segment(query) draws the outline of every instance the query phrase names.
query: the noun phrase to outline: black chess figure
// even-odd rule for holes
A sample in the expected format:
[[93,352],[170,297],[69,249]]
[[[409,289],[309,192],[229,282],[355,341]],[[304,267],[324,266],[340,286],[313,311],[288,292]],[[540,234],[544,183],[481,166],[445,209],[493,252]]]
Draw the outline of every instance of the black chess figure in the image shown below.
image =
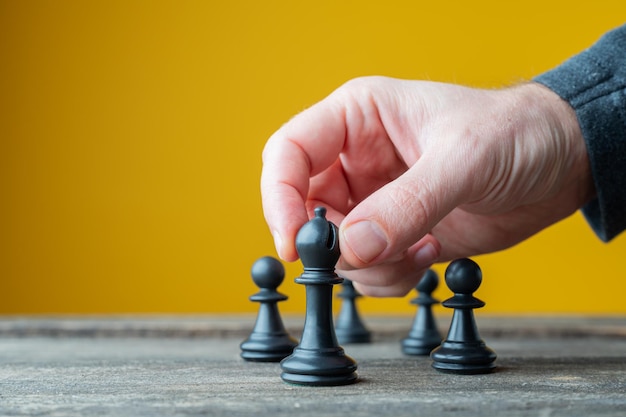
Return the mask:
[[272,257],[267,256],[259,259],[252,265],[251,275],[254,282],[261,290],[249,298],[252,302],[260,302],[257,318],[252,332],[248,338],[240,344],[242,358],[249,361],[266,362],[278,362],[290,355],[298,342],[289,335],[286,331],[278,309],[277,303],[286,300],[287,296],[278,292],[277,288],[283,281],[285,274],[285,270],[281,262]]
[[437,274],[434,270],[428,269],[415,288],[418,294],[416,298],[412,299],[411,303],[418,306],[416,315],[408,335],[401,343],[403,353],[409,355],[429,355],[432,350],[441,344],[442,337],[436,325],[432,310],[432,306],[440,302],[432,296],[432,292],[436,289],[439,283],[439,278]]
[[361,318],[356,305],[356,299],[362,296],[354,287],[352,281],[344,278],[341,291],[337,296],[342,299],[340,312],[336,321],[335,330],[338,341],[341,345],[346,344],[367,343],[371,343],[371,333],[364,324]]
[[431,352],[432,363],[433,368],[443,372],[462,374],[480,374],[489,373],[495,370],[496,353],[486,345],[479,335],[474,316],[473,310],[485,306],[484,302],[474,297],[473,293],[478,289],[482,281],[482,273],[478,265],[470,259],[465,258],[452,261],[445,272],[445,280],[447,285],[455,295],[441,303],[446,307],[455,309],[447,336],[440,346]]
[[325,219],[326,209],[318,206],[315,210],[315,217],[305,224],[299,231],[296,238],[296,248],[304,267],[304,271],[295,281],[306,286],[306,316],[300,344],[295,348],[292,355],[284,359],[281,363],[282,372],[281,377],[285,382],[301,385],[326,386],[347,385],[357,381],[357,364],[353,359],[346,355],[342,347],[338,344],[333,324],[332,307],[332,286],[343,281],[335,272],[335,265],[340,256],[337,226]]

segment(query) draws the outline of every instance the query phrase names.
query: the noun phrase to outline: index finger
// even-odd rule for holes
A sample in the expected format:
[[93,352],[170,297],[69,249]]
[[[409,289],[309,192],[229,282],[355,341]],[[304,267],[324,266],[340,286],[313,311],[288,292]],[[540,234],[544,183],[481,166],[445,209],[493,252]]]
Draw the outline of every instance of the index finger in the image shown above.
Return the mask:
[[273,235],[278,255],[284,260],[293,261],[299,258],[295,249],[295,237],[299,229],[308,219],[305,202],[309,191],[310,178],[331,166],[338,157],[344,145],[346,135],[345,108],[330,96],[294,117],[270,137],[263,151],[263,166],[261,176],[261,188],[263,209],[266,221]]

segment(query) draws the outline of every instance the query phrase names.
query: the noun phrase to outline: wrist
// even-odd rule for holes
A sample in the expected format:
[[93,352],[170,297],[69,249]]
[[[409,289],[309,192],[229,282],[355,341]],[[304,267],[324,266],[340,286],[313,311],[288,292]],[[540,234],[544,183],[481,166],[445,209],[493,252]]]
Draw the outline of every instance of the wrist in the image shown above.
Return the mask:
[[556,154],[555,165],[559,168],[561,180],[561,186],[570,190],[570,196],[578,209],[595,197],[595,189],[592,177],[587,150],[578,119],[573,108],[557,94],[542,84],[532,82],[515,87],[522,108],[526,113],[525,125],[526,135],[531,129],[531,137],[554,149]]

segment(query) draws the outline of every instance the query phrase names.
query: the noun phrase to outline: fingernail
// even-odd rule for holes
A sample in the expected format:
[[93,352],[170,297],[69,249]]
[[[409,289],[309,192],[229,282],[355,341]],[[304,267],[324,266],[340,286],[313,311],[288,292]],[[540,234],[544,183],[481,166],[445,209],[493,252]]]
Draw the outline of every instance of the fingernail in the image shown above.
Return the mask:
[[386,248],[388,244],[386,237],[382,230],[378,224],[369,220],[365,220],[353,224],[349,226],[344,230],[343,235],[344,240],[359,260],[364,263],[368,263],[381,254]]
[[282,248],[282,238],[280,234],[276,231],[273,231],[272,233],[274,240],[275,247],[277,252],[278,256],[282,258],[281,250]]
[[437,251],[432,243],[428,243],[421,248],[415,253],[414,258],[414,263],[416,267],[430,267],[436,260],[438,256]]

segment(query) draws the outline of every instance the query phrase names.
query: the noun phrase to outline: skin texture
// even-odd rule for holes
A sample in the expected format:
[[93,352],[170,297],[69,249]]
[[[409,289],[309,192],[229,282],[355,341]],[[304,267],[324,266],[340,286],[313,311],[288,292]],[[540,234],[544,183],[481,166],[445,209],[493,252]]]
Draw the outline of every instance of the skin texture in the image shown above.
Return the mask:
[[550,225],[572,214],[593,197],[594,192],[585,145],[573,110],[553,92],[539,84],[531,83],[500,90],[483,90],[448,84],[377,77],[365,77],[349,81],[323,100],[294,117],[271,136],[264,149],[261,186],[265,218],[273,234],[279,256],[287,261],[296,261],[295,237],[298,230],[313,214],[313,209],[320,204],[328,208],[327,218],[340,226],[340,244],[342,255],[337,267],[361,293],[371,296],[402,296],[413,288],[425,270],[434,263],[501,250],[520,242]]

